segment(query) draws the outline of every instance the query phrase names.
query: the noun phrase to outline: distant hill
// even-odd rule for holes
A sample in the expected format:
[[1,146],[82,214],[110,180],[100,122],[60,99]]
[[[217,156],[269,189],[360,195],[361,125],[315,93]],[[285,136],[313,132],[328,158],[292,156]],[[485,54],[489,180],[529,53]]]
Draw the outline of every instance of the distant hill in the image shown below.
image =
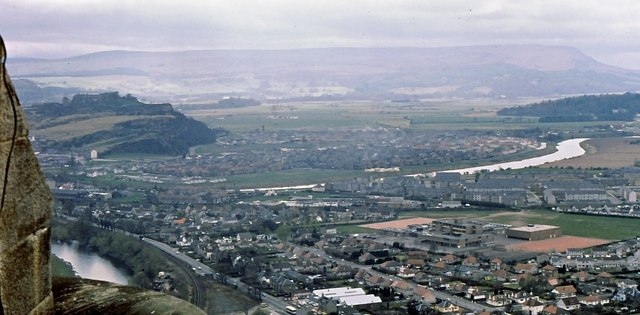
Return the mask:
[[64,98],[63,97],[84,92],[83,88],[75,87],[39,86],[39,84],[33,81],[24,79],[11,80],[18,94],[21,104],[26,105],[51,101],[58,101]]
[[540,117],[540,122],[562,122],[585,121],[633,121],[640,112],[640,94],[626,93],[619,95],[590,95],[566,98],[522,106],[501,109],[496,113],[500,116],[527,116]]
[[[8,59],[8,66],[14,78],[29,80],[41,88],[71,88],[86,91],[125,91],[146,100],[180,103],[208,103],[228,97],[262,100],[269,99],[318,99],[322,100],[359,99],[387,100],[446,97],[474,98],[478,97],[499,98],[537,97],[554,98],[570,95],[616,93],[640,90],[640,72],[613,67],[601,63],[573,48],[567,47],[532,45],[480,46],[437,48],[338,48],[283,50],[226,50],[163,52],[110,51],[62,59]],[[17,89],[20,95],[27,92]]]
[[102,156],[118,153],[141,153],[175,155],[186,154],[191,146],[215,142],[217,135],[224,131],[211,129],[202,123],[173,110],[171,104],[147,104],[140,102],[131,95],[121,96],[116,92],[99,94],[79,94],[70,99],[65,98],[62,103],[48,103],[26,107],[25,111],[31,125],[31,134],[50,141],[52,147],[61,150],[98,150]]

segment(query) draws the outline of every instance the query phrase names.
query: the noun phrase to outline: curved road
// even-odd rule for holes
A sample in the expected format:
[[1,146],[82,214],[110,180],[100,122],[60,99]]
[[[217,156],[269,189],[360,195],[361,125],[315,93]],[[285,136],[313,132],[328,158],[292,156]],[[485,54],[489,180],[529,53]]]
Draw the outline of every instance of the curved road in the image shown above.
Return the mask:
[[145,237],[146,238],[140,238],[147,243],[161,250],[178,266],[187,274],[193,284],[192,303],[200,308],[204,310],[207,306],[206,299],[206,293],[202,286],[201,280],[198,278],[196,270],[204,270],[204,268],[209,269],[208,273],[212,272],[211,268],[187,256],[180,254],[168,245]]
[[[214,274],[215,272],[212,268],[186,255],[177,252],[176,249],[164,243],[153,240],[146,237],[142,239],[149,244],[161,250],[173,259],[178,262],[178,265],[183,266],[194,282],[194,290],[193,303],[202,309],[206,308],[206,293],[202,288],[200,280],[197,276],[204,276],[208,274]],[[286,312],[286,307],[288,303],[277,297],[262,292],[262,301],[270,305],[271,310]],[[249,293],[249,287],[238,278],[228,278],[228,284],[236,287],[241,292],[245,294]]]

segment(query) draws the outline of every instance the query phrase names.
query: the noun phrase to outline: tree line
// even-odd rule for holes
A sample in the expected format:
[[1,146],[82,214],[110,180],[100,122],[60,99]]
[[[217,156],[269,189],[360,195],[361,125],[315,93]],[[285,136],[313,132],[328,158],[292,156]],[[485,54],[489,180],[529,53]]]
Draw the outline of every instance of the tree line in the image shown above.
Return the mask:
[[551,101],[551,100],[538,103],[501,109],[496,113],[500,116],[527,116],[540,117],[539,122],[566,122],[589,121],[633,121],[640,112],[640,94],[630,93],[623,94],[589,95],[565,98]]

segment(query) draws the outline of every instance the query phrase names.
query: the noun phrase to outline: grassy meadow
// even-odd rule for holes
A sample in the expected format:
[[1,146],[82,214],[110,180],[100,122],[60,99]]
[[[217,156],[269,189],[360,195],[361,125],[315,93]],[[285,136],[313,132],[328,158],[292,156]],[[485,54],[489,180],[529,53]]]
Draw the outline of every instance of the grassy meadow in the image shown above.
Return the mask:
[[587,126],[606,125],[612,122],[584,122],[540,123],[536,117],[496,117],[496,111],[502,108],[533,103],[541,100],[535,99],[501,100],[493,99],[477,99],[475,100],[448,100],[414,101],[403,103],[384,101],[355,101],[270,103],[250,107],[222,109],[189,109],[188,105],[182,105],[183,113],[206,123],[211,127],[226,129],[233,133],[240,133],[263,128],[267,130],[318,130],[356,128],[376,128],[381,127],[396,128],[406,128],[418,130],[457,130],[462,129],[485,130],[500,130],[530,128],[551,129],[563,131],[571,131]]

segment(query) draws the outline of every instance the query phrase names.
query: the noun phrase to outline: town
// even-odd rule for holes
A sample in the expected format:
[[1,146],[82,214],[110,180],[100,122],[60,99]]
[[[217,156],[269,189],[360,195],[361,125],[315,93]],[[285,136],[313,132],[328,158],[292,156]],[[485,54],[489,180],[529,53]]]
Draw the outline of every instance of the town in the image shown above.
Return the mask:
[[[225,183],[222,179],[149,173],[143,164],[100,161],[97,156],[77,157],[39,153],[42,165],[66,171],[66,175],[47,180],[57,199],[56,214],[61,218],[84,218],[104,228],[131,233],[169,245],[175,253],[197,261],[192,271],[207,281],[230,285],[255,298],[268,310],[305,314],[437,314],[561,314],[634,313],[640,299],[637,283],[640,267],[640,240],[634,237],[594,239],[569,235],[558,226],[521,220],[515,224],[505,221],[500,211],[514,214],[535,210],[543,213],[636,220],[636,190],[640,169],[633,167],[614,169],[537,168],[472,173],[437,172],[431,176],[402,176],[387,172],[373,172],[368,176],[295,188],[205,190],[202,184]],[[120,183],[113,189],[102,189],[89,183],[104,176],[112,176]],[[208,158],[204,156],[187,156],[174,160],[188,164]],[[171,281],[157,280],[157,290],[172,291]],[[456,216],[470,211],[491,214],[477,218]],[[155,188],[136,188],[126,182],[143,182]],[[72,183],[55,179],[77,178]]]

